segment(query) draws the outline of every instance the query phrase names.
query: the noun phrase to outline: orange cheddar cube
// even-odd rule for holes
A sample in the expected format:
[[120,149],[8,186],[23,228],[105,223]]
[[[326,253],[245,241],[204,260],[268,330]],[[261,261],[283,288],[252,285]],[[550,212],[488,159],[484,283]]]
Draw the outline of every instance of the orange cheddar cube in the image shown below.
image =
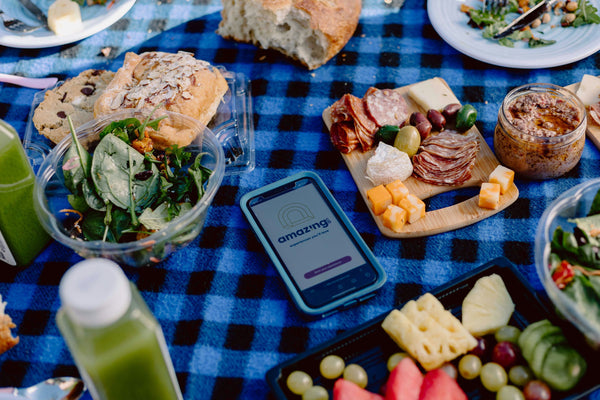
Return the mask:
[[412,194],[408,194],[405,198],[400,201],[400,207],[406,210],[409,223],[413,223],[425,215],[425,203],[419,198]]
[[503,194],[507,192],[513,183],[515,174],[514,171],[499,164],[495,169],[490,175],[488,181],[491,183],[496,183],[500,185],[500,193]]
[[400,201],[407,196],[409,192],[408,188],[404,185],[402,181],[398,179],[386,185],[385,186],[387,190],[391,193],[392,197],[392,203],[395,205],[399,205]]
[[382,184],[367,190],[367,197],[371,203],[371,209],[375,215],[379,215],[383,213],[390,204],[392,204],[392,196],[388,190]]
[[407,214],[406,210],[396,205],[392,204],[387,207],[387,208],[383,214],[382,219],[383,225],[387,227],[395,232],[401,232],[407,220]]
[[499,205],[501,188],[500,184],[496,183],[492,183],[486,182],[487,183],[482,183],[479,195],[479,202],[478,200],[479,207],[491,209],[497,209]]

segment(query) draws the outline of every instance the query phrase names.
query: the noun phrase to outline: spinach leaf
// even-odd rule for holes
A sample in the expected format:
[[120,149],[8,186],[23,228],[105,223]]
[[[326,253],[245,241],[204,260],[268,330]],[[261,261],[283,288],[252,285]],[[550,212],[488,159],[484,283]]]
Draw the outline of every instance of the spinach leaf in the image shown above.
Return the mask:
[[596,325],[600,331],[600,297],[597,292],[598,288],[593,286],[589,278],[580,273],[577,273],[572,281],[564,290],[565,293],[575,301],[579,309],[583,315],[591,324]]
[[188,172],[193,178],[197,189],[198,195],[198,199],[204,195],[204,184],[210,177],[213,171],[201,165],[201,159],[203,155],[202,153],[197,155],[195,159],[193,164],[189,167]]
[[115,207],[111,211],[108,226],[106,223],[107,217],[106,213],[98,211],[92,210],[86,214],[81,224],[82,231],[84,236],[87,240],[102,240],[115,243],[120,241],[123,235],[131,226],[131,221],[128,213],[121,209]]
[[70,116],[67,116],[67,120],[69,124],[70,132],[72,138],[72,142],[63,159],[62,168],[66,187],[74,194],[81,194],[80,184],[90,176],[90,169],[92,157],[80,143],[75,132]]
[[92,177],[99,196],[106,202],[109,201],[118,207],[126,210],[135,209],[140,211],[151,205],[156,198],[158,190],[159,181],[157,168],[153,164],[149,167],[153,175],[147,180],[133,180],[130,185],[131,176],[146,170],[146,166],[144,162],[144,157],[116,136],[109,134],[102,139],[96,148],[92,162]]
[[125,142],[129,144],[136,138],[135,134],[135,130],[141,125],[140,121],[136,118],[132,117],[117,121],[114,121],[109,124],[101,131],[100,135],[100,139],[103,139],[106,135],[111,134],[115,135]]
[[598,214],[600,214],[600,189],[595,195],[592,204],[588,213],[588,216],[592,216]]

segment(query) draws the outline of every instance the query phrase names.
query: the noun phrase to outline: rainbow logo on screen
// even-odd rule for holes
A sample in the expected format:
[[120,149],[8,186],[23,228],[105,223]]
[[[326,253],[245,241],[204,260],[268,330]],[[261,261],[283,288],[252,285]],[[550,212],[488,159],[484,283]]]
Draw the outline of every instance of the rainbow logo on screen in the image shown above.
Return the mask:
[[302,237],[307,234],[314,233],[319,230],[327,228],[331,222],[329,218],[316,221],[314,216],[310,209],[305,204],[299,203],[290,203],[281,208],[278,213],[278,219],[283,229],[290,229],[290,232],[277,238],[279,243],[284,243]]

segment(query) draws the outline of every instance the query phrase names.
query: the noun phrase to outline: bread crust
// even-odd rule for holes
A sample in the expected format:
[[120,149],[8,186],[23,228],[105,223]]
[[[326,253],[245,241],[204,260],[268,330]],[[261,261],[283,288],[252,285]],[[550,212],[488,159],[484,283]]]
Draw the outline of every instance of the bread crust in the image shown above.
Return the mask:
[[[156,52],[147,52],[140,55],[130,52],[126,54],[123,66],[116,72],[114,78],[94,105],[94,117],[106,115],[128,108],[155,109],[155,115],[161,115],[163,110],[177,112],[199,120],[203,125],[208,125],[228,89],[228,84],[218,69],[211,66],[208,62],[195,59],[191,53],[183,52],[174,53]],[[198,132],[187,129],[182,130],[170,125],[168,120],[163,120],[158,132],[150,132],[155,148],[164,149],[174,144],[185,146],[192,142]]]
[[[237,41],[251,43],[265,49],[274,49],[296,60],[312,70],[324,64],[337,54],[351,38],[357,27],[362,7],[362,0],[223,0],[222,20],[217,31],[223,37]],[[310,22],[306,26],[298,27],[299,31],[289,35],[285,32],[293,23],[298,22],[299,15]],[[315,45],[322,54],[315,53],[308,55],[310,45]],[[256,26],[259,22],[263,24],[275,25],[270,28],[260,28]],[[307,37],[312,43],[300,42],[300,37]]]

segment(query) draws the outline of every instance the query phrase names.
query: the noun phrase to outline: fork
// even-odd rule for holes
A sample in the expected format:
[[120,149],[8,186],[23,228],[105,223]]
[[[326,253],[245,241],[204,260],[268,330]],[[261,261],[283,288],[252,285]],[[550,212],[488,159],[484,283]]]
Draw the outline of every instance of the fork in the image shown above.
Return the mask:
[[483,0],[483,11],[497,12],[499,10],[507,5],[508,1],[509,0]]
[[37,26],[32,26],[27,24],[20,20],[6,16],[6,14],[0,9],[0,18],[2,19],[4,27],[9,31],[16,33],[23,33],[23,34],[32,32],[41,28],[41,25]]

